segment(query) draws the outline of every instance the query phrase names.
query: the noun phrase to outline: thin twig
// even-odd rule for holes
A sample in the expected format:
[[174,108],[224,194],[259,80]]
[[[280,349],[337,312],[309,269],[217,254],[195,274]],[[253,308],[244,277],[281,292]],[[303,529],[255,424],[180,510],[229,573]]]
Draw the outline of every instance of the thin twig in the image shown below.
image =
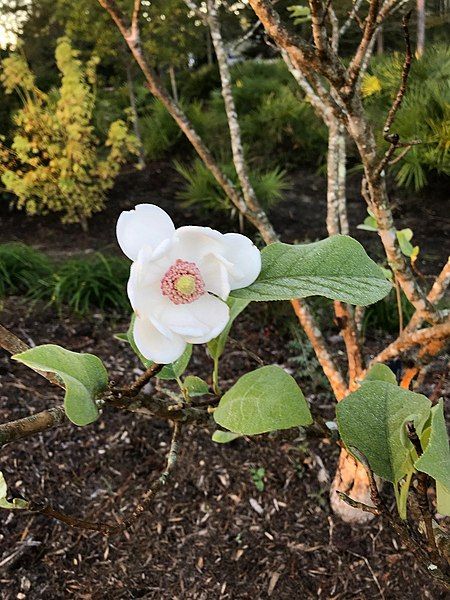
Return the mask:
[[[391,134],[390,131],[396,115],[402,104],[407,88],[407,84],[412,62],[412,54],[409,29],[409,22],[411,15],[411,11],[402,17],[402,25],[405,43],[405,57],[402,70],[401,81],[396,97],[388,113],[383,129],[383,138],[391,144],[377,168],[376,171],[377,176],[381,174],[389,163],[396,149],[401,146],[399,133]],[[411,146],[420,142],[417,140],[407,143],[407,146]]]
[[[433,516],[430,508],[427,491],[428,487],[428,474],[421,472],[417,472],[416,477],[417,486],[415,490],[417,496],[419,507],[425,526],[427,539],[434,552],[439,552],[436,542],[433,529]],[[423,453],[423,448],[413,423],[409,422],[407,425],[407,431],[409,440],[411,441],[419,458]]]
[[349,13],[347,19],[341,27],[339,31],[339,36],[342,37],[346,32],[350,26],[354,19],[358,24],[361,28],[362,24],[360,20],[359,21],[358,12],[359,10],[363,1],[364,0],[356,0],[353,4],[352,10]]
[[128,398],[132,398],[138,395],[141,390],[150,380],[153,377],[158,374],[165,365],[153,363],[150,367],[147,368],[145,372],[136,379],[132,384],[127,387],[121,388],[112,387],[111,391],[114,396],[120,398],[124,397]]
[[412,62],[412,54],[409,30],[409,22],[411,15],[411,11],[402,17],[402,25],[405,43],[405,56],[401,78],[401,83],[394,102],[389,111],[383,129],[383,136],[389,141],[388,137],[397,112],[401,106],[407,88],[407,84]]

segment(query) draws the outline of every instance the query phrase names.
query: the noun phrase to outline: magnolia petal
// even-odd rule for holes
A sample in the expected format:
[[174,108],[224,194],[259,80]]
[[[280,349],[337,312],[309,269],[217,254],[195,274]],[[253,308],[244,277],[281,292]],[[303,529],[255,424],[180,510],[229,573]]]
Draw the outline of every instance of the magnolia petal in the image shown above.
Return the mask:
[[145,246],[149,246],[154,249],[162,243],[165,239],[169,239],[174,235],[175,229],[174,225],[168,214],[156,205],[148,204],[141,204],[136,206],[133,210],[122,212],[118,220],[116,230],[118,242],[123,252],[133,261],[137,259],[139,250]]
[[229,277],[231,290],[247,287],[256,280],[261,270],[261,256],[260,252],[250,239],[243,235],[234,233],[223,234],[223,243],[225,249],[223,253],[224,258],[233,264],[233,268],[229,271]]
[[137,347],[141,354],[147,359],[159,364],[170,364],[179,358],[185,350],[186,344],[182,337],[176,334],[172,334],[170,338],[162,334],[149,320],[136,316],[133,332],[134,340]]
[[173,257],[199,264],[205,255],[212,253],[223,254],[223,246],[222,241],[223,235],[219,232],[208,227],[192,226],[184,226],[176,230],[176,238],[177,242],[172,250]]
[[200,271],[207,291],[212,293],[224,300],[228,298],[230,291],[229,272],[223,261],[214,255],[208,254],[199,265]]
[[190,308],[196,301],[192,303],[176,305],[170,302],[165,306],[158,316],[158,321],[166,328],[184,337],[201,337],[209,334],[210,329],[209,325],[198,319]]
[[227,304],[218,298],[209,294],[205,294],[195,301],[189,304],[183,305],[186,309],[191,319],[195,318],[206,326],[207,330],[203,335],[197,336],[184,336],[185,342],[196,344],[205,343],[218,336],[223,330],[227,324],[229,319],[229,308]]
[[130,271],[130,275],[127,286],[127,293],[134,311],[139,313],[143,316],[154,313],[160,309],[160,305],[168,301],[162,294],[160,286],[160,282],[164,273],[163,268],[153,269],[139,262],[134,262],[131,266]]

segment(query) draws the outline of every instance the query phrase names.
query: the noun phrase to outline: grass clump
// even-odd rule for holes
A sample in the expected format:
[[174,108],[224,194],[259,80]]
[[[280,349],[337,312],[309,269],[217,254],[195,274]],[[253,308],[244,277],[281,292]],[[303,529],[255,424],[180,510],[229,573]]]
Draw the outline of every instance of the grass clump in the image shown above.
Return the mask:
[[94,309],[98,309],[103,312],[114,310],[124,312],[129,309],[129,305],[126,293],[126,285],[129,273],[129,265],[126,260],[115,257],[107,257],[102,254],[98,253],[91,257],[70,259],[59,267],[53,277],[52,302],[59,308],[66,306],[77,314],[84,315]]
[[41,252],[19,242],[12,242],[0,245],[0,298],[10,295],[17,295],[22,294],[26,296],[34,296],[37,289],[41,288],[44,290],[53,274],[53,265],[47,256]]
[[105,312],[129,312],[129,305],[126,293],[126,285],[129,273],[129,262],[125,259],[108,256],[99,253],[86,257],[71,258],[64,262],[56,263],[43,253],[21,243],[0,244],[0,298],[12,295],[21,295],[33,301],[44,301],[60,310],[65,307],[79,315],[85,315],[94,310]]

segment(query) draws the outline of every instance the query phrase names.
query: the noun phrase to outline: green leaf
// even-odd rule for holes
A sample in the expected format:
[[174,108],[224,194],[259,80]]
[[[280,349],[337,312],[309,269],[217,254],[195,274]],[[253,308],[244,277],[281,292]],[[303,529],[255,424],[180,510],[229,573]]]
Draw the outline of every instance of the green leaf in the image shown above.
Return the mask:
[[392,286],[386,279],[380,267],[369,258],[361,244],[348,236],[337,235],[315,243],[300,245],[291,245],[280,243],[271,244],[262,250],[262,270],[256,281],[249,287],[233,291],[231,296],[257,301],[287,300],[317,295],[358,305],[364,306],[378,301],[387,295]]
[[183,386],[187,393],[191,398],[201,396],[210,393],[209,386],[204,380],[199,377],[190,375],[185,378],[183,382]]
[[405,423],[409,421],[414,422],[416,430],[420,436],[430,413],[431,402],[424,396],[384,381],[367,381],[356,391],[339,402],[336,409],[338,426],[341,437],[349,451],[353,447],[364,454],[375,474],[395,483],[413,469],[411,453],[413,446],[406,434]]
[[374,381],[382,381],[397,385],[398,383],[395,375],[390,368],[383,364],[375,364],[368,372],[363,382]]
[[36,347],[14,356],[14,359],[32,368],[57,374],[64,383],[66,391],[64,401],[64,406],[67,417],[76,425],[83,426],[93,422],[98,418],[99,414],[95,401],[96,396],[106,389],[108,385],[108,374],[101,360],[92,354],[79,354],[53,344],[49,344]]
[[377,231],[377,223],[376,218],[370,215],[368,216],[367,216],[362,224],[357,225],[357,229],[375,232]]
[[[163,367],[156,377],[163,380],[171,380],[179,378],[185,371],[190,361],[192,353],[192,345],[188,344],[182,356],[176,361]],[[154,362],[145,358],[140,352],[135,343],[133,334],[133,330],[135,318],[135,314],[133,314],[131,318],[130,325],[127,332],[127,339],[135,354],[138,356],[145,368],[149,368]],[[117,334],[115,337],[121,336],[118,339],[124,340],[121,334]]]
[[412,250],[412,246],[410,242],[413,236],[413,232],[409,227],[404,229],[396,231],[396,236],[398,240],[401,249],[403,253],[407,256],[411,255]]
[[[185,350],[182,355],[179,359],[173,363],[165,366],[163,368],[157,375],[158,378],[164,380],[171,380],[179,378],[185,371],[190,361],[192,353],[192,345],[188,344]],[[152,364],[150,360],[150,364]]]
[[0,470],[0,508],[9,509],[16,509],[20,510],[27,509],[30,503],[20,498],[14,498],[11,502],[6,499],[7,495],[7,484],[2,472]]
[[416,260],[419,253],[419,246],[414,246],[410,243],[413,236],[413,231],[409,228],[404,228],[406,229],[396,231],[396,236],[399,243],[400,248],[403,254],[408,257],[414,262]]
[[306,401],[301,390],[293,378],[281,368],[276,366],[265,366],[246,374],[239,379],[232,388],[223,395],[213,415],[216,422],[220,425],[234,432],[246,435],[251,435],[303,425],[308,425],[312,423],[312,418]]
[[436,482],[437,505],[437,509],[439,513],[445,516],[450,516],[450,489],[445,486],[439,481]]
[[129,343],[128,333],[115,333],[113,337],[118,340],[120,341],[124,341]]
[[227,303],[230,308],[230,318],[225,328],[220,335],[212,340],[207,344],[210,355],[213,359],[218,360],[222,354],[224,350],[228,337],[230,331],[234,321],[237,317],[248,305],[250,301],[230,297],[227,302]]
[[431,423],[429,431],[425,434],[421,436],[421,441],[424,448],[423,454],[417,459],[414,466],[418,470],[426,473],[432,477],[440,484],[437,497],[438,511],[442,514],[450,516],[449,509],[450,508],[444,500],[445,498],[450,499],[450,451],[444,414],[443,404],[442,400],[435,406],[431,410]]
[[242,435],[241,434],[228,431],[217,430],[213,433],[212,437],[212,441],[223,444],[228,443],[234,440],[235,439],[242,437]]

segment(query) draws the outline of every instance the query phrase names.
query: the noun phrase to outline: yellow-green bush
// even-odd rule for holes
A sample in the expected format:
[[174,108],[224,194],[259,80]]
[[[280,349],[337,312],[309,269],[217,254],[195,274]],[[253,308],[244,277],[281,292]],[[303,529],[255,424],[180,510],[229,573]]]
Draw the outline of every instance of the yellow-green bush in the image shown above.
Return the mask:
[[93,115],[95,104],[95,70],[98,60],[94,57],[85,65],[80,61],[68,38],[61,38],[58,42],[55,55],[57,66],[61,74],[61,85],[59,89],[46,94],[36,87],[35,79],[24,57],[19,51],[11,55],[3,61],[2,82],[7,93],[18,92],[24,106],[14,115],[14,124],[16,128],[10,149],[0,145],[0,170],[2,181],[6,188],[17,196],[17,207],[25,209],[28,214],[60,213],[62,222],[85,222],[91,215],[104,207],[105,193],[112,186],[121,166],[129,155],[136,153],[137,144],[134,136],[129,133],[126,122],[122,120],[114,121],[110,126],[106,140],[101,144],[94,134]]

